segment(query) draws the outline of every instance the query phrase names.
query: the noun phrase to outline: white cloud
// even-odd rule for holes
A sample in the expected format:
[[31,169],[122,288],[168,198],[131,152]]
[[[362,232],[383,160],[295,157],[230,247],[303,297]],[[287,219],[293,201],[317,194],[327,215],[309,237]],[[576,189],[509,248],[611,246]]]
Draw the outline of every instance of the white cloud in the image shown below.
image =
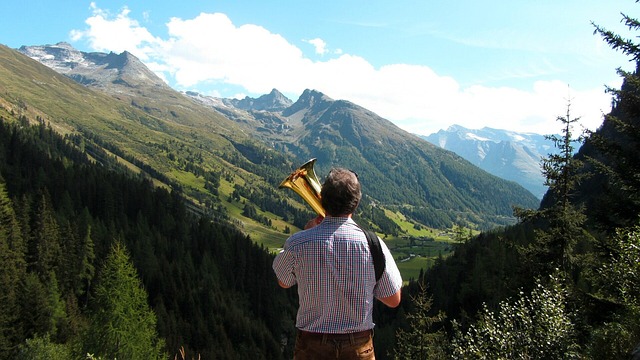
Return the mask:
[[204,81],[213,81],[241,85],[249,92],[258,93],[268,92],[274,87],[288,89],[294,88],[298,89],[303,85],[292,85],[302,81],[304,71],[309,70],[311,61],[303,57],[301,50],[287,42],[282,36],[271,33],[262,27],[250,24],[236,27],[225,14],[201,14],[192,20],[171,19],[168,25],[170,39],[165,42],[164,53],[165,60],[174,70],[178,86],[193,87]]
[[85,30],[71,30],[71,40],[78,41],[85,38],[88,41],[91,48],[97,51],[106,51],[121,52],[126,50],[132,52],[143,61],[151,59],[156,54],[154,50],[163,41],[153,36],[146,28],[139,25],[137,21],[129,17],[130,10],[125,6],[112,20],[107,12],[96,7],[95,3],[91,3],[91,7],[93,11],[93,16],[89,17],[85,22],[89,28]]
[[[155,36],[131,17],[129,9],[125,8],[114,17],[94,6],[93,16],[86,20],[87,29],[72,32],[73,41],[87,40],[93,50],[118,52],[128,50],[145,62],[150,68],[177,88],[198,90],[203,86],[233,87],[236,94],[238,86],[250,94],[266,94],[274,87],[286,94],[301,94],[304,89],[316,89],[335,99],[345,99],[367,108],[392,121],[405,130],[421,134],[428,134],[456,123],[470,128],[489,127],[546,134],[558,131],[559,127],[556,117],[565,115],[568,95],[572,98],[571,116],[582,117],[581,123],[593,130],[602,122],[601,113],[609,110],[609,98],[602,89],[570,90],[560,81],[537,82],[529,89],[524,90],[478,86],[461,87],[454,78],[437,74],[430,67],[422,65],[392,64],[376,68],[364,58],[339,51],[322,61],[313,61],[285,38],[260,26],[251,24],[236,25],[223,13],[203,13],[192,19],[173,18],[167,23],[168,37],[164,39]],[[327,54],[326,43],[319,38],[306,41],[313,45],[317,54]]]
[[306,42],[314,46],[316,54],[320,55],[324,55],[326,54],[328,50],[327,51],[326,45],[327,45],[325,41],[319,38],[313,38],[315,39],[307,40]]

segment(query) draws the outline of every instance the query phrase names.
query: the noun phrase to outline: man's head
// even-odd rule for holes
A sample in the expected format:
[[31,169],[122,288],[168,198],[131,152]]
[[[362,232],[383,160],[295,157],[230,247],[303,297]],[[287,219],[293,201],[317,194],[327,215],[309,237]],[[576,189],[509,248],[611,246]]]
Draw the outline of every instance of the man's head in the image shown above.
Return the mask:
[[329,216],[345,216],[354,213],[361,198],[361,188],[356,174],[352,171],[342,168],[335,168],[330,171],[321,189],[321,203],[325,210]]

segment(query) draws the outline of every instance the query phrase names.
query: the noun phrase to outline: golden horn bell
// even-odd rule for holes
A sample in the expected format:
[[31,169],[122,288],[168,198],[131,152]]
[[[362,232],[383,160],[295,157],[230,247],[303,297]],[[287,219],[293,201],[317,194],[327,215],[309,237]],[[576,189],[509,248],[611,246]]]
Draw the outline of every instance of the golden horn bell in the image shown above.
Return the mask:
[[304,201],[312,207],[312,208],[318,215],[325,216],[325,211],[321,203],[320,199],[321,185],[314,171],[313,167],[316,160],[317,159],[313,158],[295,170],[286,178],[282,182],[279,186],[279,188],[290,188],[302,197]]

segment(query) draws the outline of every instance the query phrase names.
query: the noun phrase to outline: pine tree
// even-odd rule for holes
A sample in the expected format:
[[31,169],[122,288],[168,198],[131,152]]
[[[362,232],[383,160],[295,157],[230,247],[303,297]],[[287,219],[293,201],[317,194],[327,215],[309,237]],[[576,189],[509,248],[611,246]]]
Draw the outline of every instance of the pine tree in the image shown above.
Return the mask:
[[60,242],[61,252],[60,261],[58,264],[58,272],[60,281],[59,285],[63,292],[68,292],[73,288],[74,284],[76,270],[74,262],[75,263],[78,256],[75,250],[78,242],[78,237],[74,225],[68,220],[70,219],[62,216],[60,223]]
[[66,341],[68,336],[68,320],[65,307],[65,303],[63,300],[55,273],[52,270],[46,283],[47,299],[46,298],[48,322],[49,322],[47,334],[51,336],[55,341],[62,343]]
[[25,272],[25,253],[21,230],[6,189],[4,181],[0,177],[0,294],[0,358],[6,358],[12,351],[21,336],[20,326],[18,322],[19,316],[19,301],[18,297],[21,285]]
[[76,295],[82,295],[88,293],[95,274],[95,268],[93,264],[95,257],[93,240],[91,236],[91,226],[87,224],[87,227],[84,233],[84,235],[79,245],[77,262],[78,260],[78,264],[76,275],[78,282],[76,290]]
[[26,276],[23,290],[20,294],[21,311],[20,312],[21,322],[24,328],[24,338],[32,338],[38,336],[44,336],[50,333],[51,329],[51,311],[48,292],[46,287],[40,277],[33,272],[29,272]]
[[545,185],[550,188],[543,200],[543,204],[540,210],[529,210],[515,209],[516,216],[522,221],[535,223],[538,228],[535,232],[535,237],[532,242],[519,248],[533,275],[549,275],[556,269],[561,269],[566,274],[571,274],[575,264],[575,245],[582,241],[590,241],[591,237],[584,227],[586,218],[581,207],[577,207],[573,204],[572,199],[577,185],[586,174],[579,171],[583,165],[582,161],[574,157],[574,143],[581,143],[584,139],[582,135],[573,137],[573,126],[581,119],[571,117],[569,100],[566,116],[556,118],[563,124],[562,136],[552,135],[546,136],[560,150],[558,154],[551,154],[542,161],[543,174],[545,178]]
[[85,298],[89,290],[90,286],[95,274],[94,262],[95,258],[94,243],[92,237],[91,217],[86,207],[75,220],[73,225],[67,222],[63,227],[64,241],[63,246],[64,252],[63,256],[66,268],[64,272],[68,286],[64,290],[69,290],[76,296]]
[[135,269],[123,244],[117,241],[113,246],[97,279],[95,290],[95,295],[91,303],[91,323],[84,344],[86,352],[95,354],[106,358],[131,359],[159,359],[163,357],[162,351],[163,341],[158,337],[156,329],[156,316],[147,303],[147,294],[143,287]]
[[[616,70],[623,79],[621,89],[607,88],[607,92],[613,95],[613,107],[611,112],[605,116],[602,127],[595,132],[590,132],[587,144],[595,149],[586,158],[600,175],[591,187],[604,189],[603,194],[593,200],[591,207],[598,225],[609,235],[602,240],[600,257],[601,265],[596,280],[596,297],[605,299],[605,303],[615,304],[614,309],[607,313],[613,320],[599,326],[593,331],[590,347],[590,354],[595,358],[630,358],[630,349],[640,349],[640,327],[637,320],[640,315],[640,293],[637,288],[640,278],[639,255],[640,183],[640,157],[637,152],[640,145],[640,44],[634,41],[638,36],[627,38],[594,24],[596,34],[600,35],[611,48],[629,56],[635,67],[634,71]],[[630,31],[638,33],[640,29],[640,21],[622,13],[622,21]]]
[[34,224],[32,228],[33,254],[33,266],[43,280],[46,280],[50,271],[57,271],[61,259],[60,230],[52,204],[48,192],[45,190],[40,196],[34,216]]
[[409,323],[409,327],[408,331],[399,328],[396,334],[396,343],[394,351],[394,359],[446,359],[446,347],[447,341],[445,332],[441,329],[435,330],[435,328],[441,325],[445,318],[445,314],[441,312],[434,316],[430,316],[429,313],[431,311],[432,299],[427,293],[425,284],[419,283],[419,293],[411,298],[412,302],[415,307],[414,311],[407,314],[407,319]]
[[[589,162],[595,165],[596,169],[606,177],[603,183],[597,185],[604,187],[608,197],[594,205],[595,208],[604,206],[606,210],[600,214],[600,219],[611,231],[616,228],[635,224],[640,213],[640,159],[637,152],[640,145],[640,45],[600,26],[593,24],[595,28],[595,33],[599,34],[614,50],[618,50],[627,55],[635,62],[636,70],[631,72],[618,69],[618,73],[623,79],[623,84],[620,90],[608,87],[606,91],[614,96],[613,103],[614,107],[610,114],[606,115],[602,128],[597,132],[590,133],[588,143],[597,149],[598,154],[588,157]],[[640,21],[623,14],[622,22],[631,30],[636,32],[640,30]]]

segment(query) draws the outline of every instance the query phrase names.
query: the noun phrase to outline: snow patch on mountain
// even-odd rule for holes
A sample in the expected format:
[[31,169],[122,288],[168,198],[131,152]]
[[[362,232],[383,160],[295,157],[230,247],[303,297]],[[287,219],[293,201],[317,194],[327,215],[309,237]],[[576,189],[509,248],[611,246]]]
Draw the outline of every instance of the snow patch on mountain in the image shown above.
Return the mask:
[[492,141],[491,139],[484,137],[478,135],[470,132],[469,132],[465,134],[467,139],[479,141]]
[[536,196],[541,199],[547,189],[544,185],[544,178],[542,174],[541,165],[542,158],[557,152],[553,143],[542,135],[531,133],[521,133],[505,130],[489,128],[475,129],[468,129],[458,125],[452,125],[446,130],[442,130],[428,136],[421,136],[426,140],[440,147],[454,152],[484,170],[494,175],[517,182]]
[[25,46],[20,47],[18,51],[38,61],[59,73],[63,74],[86,86],[97,87],[112,93],[130,92],[135,93],[134,89],[142,86],[169,89],[168,85],[160,78],[146,67],[142,62],[129,52],[125,51],[119,54],[112,53],[88,53],[79,51],[66,42],[60,42],[53,45]]

